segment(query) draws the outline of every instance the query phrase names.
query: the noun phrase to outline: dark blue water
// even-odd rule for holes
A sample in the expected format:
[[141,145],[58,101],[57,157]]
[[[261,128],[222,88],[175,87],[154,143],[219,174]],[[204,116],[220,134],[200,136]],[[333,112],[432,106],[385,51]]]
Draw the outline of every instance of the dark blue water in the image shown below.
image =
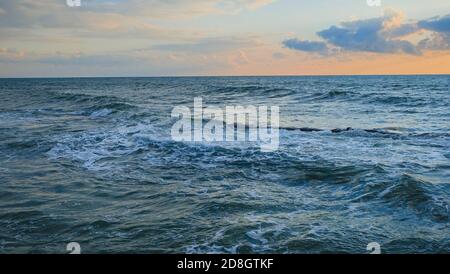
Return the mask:
[[[379,242],[383,253],[450,253],[450,76],[374,76],[370,77],[277,77],[175,78],[51,79],[0,79],[0,253],[66,253],[66,243],[79,241],[83,253],[176,253],[319,253],[338,252],[365,253],[368,242]],[[180,104],[192,107],[194,97],[202,97],[204,105],[275,105],[280,107],[280,149],[266,154],[255,143],[182,143],[171,140],[172,109]]]

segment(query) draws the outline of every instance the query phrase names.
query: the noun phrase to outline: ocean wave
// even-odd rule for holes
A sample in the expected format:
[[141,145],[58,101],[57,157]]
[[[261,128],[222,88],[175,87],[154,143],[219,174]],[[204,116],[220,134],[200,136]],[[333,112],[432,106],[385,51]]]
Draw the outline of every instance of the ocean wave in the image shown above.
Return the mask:
[[66,108],[69,110],[76,106],[79,113],[83,113],[94,118],[103,117],[113,113],[124,111],[130,111],[138,107],[125,100],[116,96],[110,95],[97,95],[78,93],[62,93],[54,92],[49,99],[60,103],[65,101],[69,104],[62,104],[62,108]]
[[348,99],[352,99],[353,97],[358,95],[358,93],[352,91],[338,90],[328,90],[330,91],[322,92],[317,92],[303,98],[304,99],[308,99],[308,101],[321,101],[327,100]]
[[402,174],[399,178],[387,185],[389,186],[378,194],[378,198],[382,199],[391,205],[401,207],[410,208],[416,213],[421,216],[426,216],[436,221],[445,222],[449,220],[450,216],[448,194],[445,194],[445,190],[441,189],[440,191],[431,183],[417,177],[411,174]]
[[[0,149],[5,157],[0,157],[0,208],[4,209],[0,217],[0,252],[34,251],[63,252],[68,238],[92,243],[83,247],[86,252],[117,252],[260,253],[336,252],[365,253],[368,241],[380,242],[383,252],[428,252],[449,250],[448,234],[450,194],[449,183],[450,136],[448,126],[448,77],[300,77],[108,79],[19,80],[25,84],[13,90],[0,84],[5,99],[0,107]],[[191,107],[194,97],[203,97],[207,105],[280,105],[280,145],[277,151],[262,153],[258,142],[176,142],[169,136],[174,120],[170,114],[173,107],[183,105]],[[411,97],[422,97],[419,101],[394,98]],[[393,102],[375,101],[392,96]]]

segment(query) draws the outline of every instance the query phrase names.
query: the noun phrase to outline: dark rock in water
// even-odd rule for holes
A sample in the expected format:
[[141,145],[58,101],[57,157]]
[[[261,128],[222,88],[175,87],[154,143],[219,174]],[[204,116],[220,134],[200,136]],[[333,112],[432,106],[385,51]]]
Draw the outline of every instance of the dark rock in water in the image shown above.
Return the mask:
[[321,129],[305,127],[301,128],[291,127],[283,127],[280,129],[289,130],[287,131],[292,131],[296,130],[304,132],[315,132],[324,131]]
[[344,129],[339,129],[339,128],[331,130],[331,132],[336,133],[344,132],[352,130],[352,128],[350,127],[348,127]]
[[321,129],[313,128],[303,127],[305,128],[300,128],[300,131],[305,132],[313,132],[324,131]]

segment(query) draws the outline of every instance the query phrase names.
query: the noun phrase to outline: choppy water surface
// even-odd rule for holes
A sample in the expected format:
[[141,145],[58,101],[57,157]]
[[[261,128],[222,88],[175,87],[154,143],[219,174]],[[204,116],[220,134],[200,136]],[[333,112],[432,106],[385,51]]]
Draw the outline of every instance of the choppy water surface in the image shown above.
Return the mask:
[[[365,253],[368,242],[379,242],[384,253],[450,253],[450,76],[374,77],[280,77],[59,79],[0,79],[0,253],[64,253],[67,242],[80,242],[83,253],[178,253],[314,253],[337,252]],[[169,115],[176,105],[192,106],[194,97],[202,97],[204,105],[280,105],[280,150],[264,154],[256,144],[217,143],[213,144],[173,142],[170,137],[170,129],[174,121]]]

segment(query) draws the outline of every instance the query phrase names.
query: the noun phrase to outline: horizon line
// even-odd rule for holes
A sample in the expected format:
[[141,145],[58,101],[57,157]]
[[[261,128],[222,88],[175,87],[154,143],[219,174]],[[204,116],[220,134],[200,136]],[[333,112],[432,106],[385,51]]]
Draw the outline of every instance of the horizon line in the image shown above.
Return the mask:
[[450,73],[419,73],[417,74],[301,74],[269,75],[176,75],[142,76],[22,76],[6,77],[0,76],[0,79],[61,79],[100,78],[213,78],[217,77],[223,78],[230,77],[228,78],[239,77],[353,77],[360,76],[364,77],[371,76],[450,76]]

